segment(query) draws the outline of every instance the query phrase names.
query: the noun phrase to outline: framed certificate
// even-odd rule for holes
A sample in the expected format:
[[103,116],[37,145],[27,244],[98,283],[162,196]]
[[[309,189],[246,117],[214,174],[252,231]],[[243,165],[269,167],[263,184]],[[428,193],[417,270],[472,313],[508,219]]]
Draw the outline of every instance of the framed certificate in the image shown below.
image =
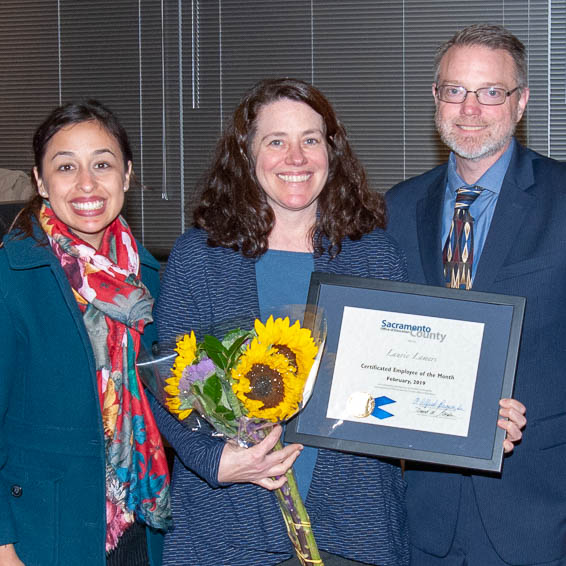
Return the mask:
[[323,311],[327,321],[326,343],[312,397],[306,406],[286,427],[285,440],[323,448],[489,471],[501,471],[505,431],[497,426],[500,399],[512,395],[525,303],[525,298],[363,278],[312,273],[308,301],[319,314]]

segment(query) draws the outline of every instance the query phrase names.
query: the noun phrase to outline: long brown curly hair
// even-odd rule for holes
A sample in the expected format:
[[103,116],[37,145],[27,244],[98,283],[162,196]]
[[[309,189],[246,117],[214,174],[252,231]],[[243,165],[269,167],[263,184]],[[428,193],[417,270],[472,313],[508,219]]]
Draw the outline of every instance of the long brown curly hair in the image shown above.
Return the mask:
[[[377,227],[384,228],[386,223],[385,204],[383,197],[369,188],[364,168],[351,149],[346,131],[330,103],[320,91],[306,82],[289,78],[262,80],[244,95],[218,143],[212,164],[202,181],[200,202],[194,212],[194,224],[207,232],[209,245],[238,249],[245,257],[259,258],[268,248],[268,238],[275,222],[275,215],[256,177],[252,146],[257,124],[258,114],[262,107],[282,99],[304,102],[323,118],[329,161],[328,179],[317,201],[318,207],[317,220],[311,231],[313,248],[316,256],[328,251],[332,258],[340,253],[342,240],[346,237],[357,240]],[[328,248],[324,249],[324,237],[328,242]]]

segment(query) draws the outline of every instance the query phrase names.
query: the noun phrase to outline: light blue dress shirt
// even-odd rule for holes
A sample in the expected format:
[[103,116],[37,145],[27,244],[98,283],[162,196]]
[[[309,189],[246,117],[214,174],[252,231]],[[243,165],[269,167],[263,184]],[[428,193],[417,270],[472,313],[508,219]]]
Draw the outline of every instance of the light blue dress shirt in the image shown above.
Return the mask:
[[454,153],[450,153],[447,175],[447,183],[445,193],[443,213],[442,245],[443,247],[449,233],[454,213],[457,189],[464,186],[471,187],[478,185],[484,189],[471,205],[469,211],[474,220],[474,251],[472,269],[472,282],[475,275],[477,267],[487,236],[499,195],[503,181],[507,171],[516,142],[512,137],[510,145],[500,158],[494,163],[474,185],[466,184],[456,170],[456,162]]

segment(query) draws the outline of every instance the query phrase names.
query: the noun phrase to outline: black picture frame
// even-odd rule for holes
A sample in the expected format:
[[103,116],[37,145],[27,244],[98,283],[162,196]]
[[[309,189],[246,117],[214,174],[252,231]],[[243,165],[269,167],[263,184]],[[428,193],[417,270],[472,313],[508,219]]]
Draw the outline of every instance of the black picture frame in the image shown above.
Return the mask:
[[[285,441],[341,451],[493,472],[501,472],[505,431],[497,426],[500,399],[512,396],[526,299],[521,297],[444,288],[366,278],[319,273],[315,272],[311,277],[308,299],[309,310],[313,309],[311,316],[317,317],[323,311],[327,321],[327,337],[313,393],[305,408],[286,425]],[[465,437],[396,427],[330,419],[326,417],[343,314],[345,306],[482,323],[484,327],[468,431]]]

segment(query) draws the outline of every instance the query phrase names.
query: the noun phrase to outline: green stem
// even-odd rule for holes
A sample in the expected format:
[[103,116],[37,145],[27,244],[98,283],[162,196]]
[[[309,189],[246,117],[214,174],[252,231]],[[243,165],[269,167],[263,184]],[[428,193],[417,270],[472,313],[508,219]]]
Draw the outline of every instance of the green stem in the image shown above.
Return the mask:
[[[278,499],[281,510],[289,530],[289,535],[297,551],[297,555],[301,563],[307,566],[324,566],[319,553],[306,508],[300,495],[292,466],[285,474],[287,481],[283,487],[276,490],[276,495]],[[273,450],[279,450],[284,447],[279,439]]]

